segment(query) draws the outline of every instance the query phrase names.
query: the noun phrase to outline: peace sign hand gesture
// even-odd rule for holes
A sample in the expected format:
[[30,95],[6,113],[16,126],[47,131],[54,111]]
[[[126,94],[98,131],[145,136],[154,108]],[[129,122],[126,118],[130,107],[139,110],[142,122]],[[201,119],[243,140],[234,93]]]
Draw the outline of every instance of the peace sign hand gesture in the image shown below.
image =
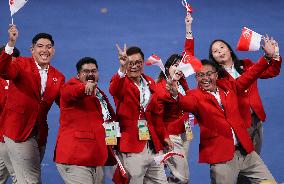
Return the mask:
[[127,47],[125,43],[124,46],[123,50],[120,48],[118,44],[116,44],[117,50],[118,50],[118,54],[120,65],[120,72],[125,73],[126,71],[126,67],[128,63],[128,62],[129,61],[126,53]]

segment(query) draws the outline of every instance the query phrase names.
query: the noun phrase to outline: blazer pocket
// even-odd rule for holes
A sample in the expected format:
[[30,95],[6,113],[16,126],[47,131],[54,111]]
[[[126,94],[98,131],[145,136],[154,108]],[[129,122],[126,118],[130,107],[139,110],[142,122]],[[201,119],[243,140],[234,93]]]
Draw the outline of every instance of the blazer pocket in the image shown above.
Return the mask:
[[95,134],[94,132],[82,131],[75,131],[74,136],[76,138],[84,140],[95,140]]

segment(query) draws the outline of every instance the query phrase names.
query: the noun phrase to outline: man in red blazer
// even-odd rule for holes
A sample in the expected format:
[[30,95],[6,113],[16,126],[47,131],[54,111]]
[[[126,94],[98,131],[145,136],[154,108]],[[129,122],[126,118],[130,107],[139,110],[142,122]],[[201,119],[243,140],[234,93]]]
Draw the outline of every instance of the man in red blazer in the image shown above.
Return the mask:
[[100,177],[97,172],[98,166],[111,165],[115,165],[115,159],[109,146],[107,146],[105,141],[106,135],[104,125],[102,124],[112,122],[115,118],[115,114],[104,92],[97,87],[99,76],[97,61],[95,59],[87,57],[80,59],[76,66],[78,72],[77,77],[72,78],[61,88],[60,109],[60,124],[55,151],[54,159],[57,164],[57,167],[66,184],[78,183],[91,184],[95,184],[97,177]]
[[164,170],[163,165],[156,165],[153,158],[159,151],[163,149],[163,143],[173,146],[167,135],[165,134],[161,117],[160,110],[157,106],[157,95],[155,92],[155,81],[150,77],[143,74],[144,55],[140,48],[136,47],[131,47],[127,49],[125,44],[124,51],[117,46],[119,53],[120,67],[118,72],[112,78],[110,84],[110,92],[114,99],[116,107],[117,117],[120,124],[121,136],[118,147],[119,151],[121,152],[122,162],[128,175],[129,181],[131,184],[154,183],[167,183],[166,176]]
[[8,30],[9,36],[9,40],[5,48],[0,57],[0,75],[4,78],[12,81],[9,87],[6,104],[3,110],[1,118],[1,129],[4,136],[4,140],[7,147],[9,156],[15,171],[16,177],[19,183],[41,183],[40,174],[40,150],[46,143],[48,131],[47,118],[47,114],[52,104],[55,100],[59,100],[60,88],[64,82],[64,77],[60,72],[49,64],[54,54],[54,42],[51,35],[44,33],[40,33],[35,36],[32,41],[32,45],[31,49],[32,57],[20,57],[12,61],[13,49],[16,43],[18,36],[18,31],[15,25],[11,25]]
[[[224,79],[218,80],[217,67],[212,61],[202,60],[203,68],[195,75],[198,83],[198,88],[193,90],[187,96],[178,95],[177,88],[170,83],[167,84],[167,87],[173,97],[177,98],[178,104],[186,111],[192,112],[195,116],[200,126],[200,133],[199,162],[210,164],[210,169],[211,183],[225,184],[236,183],[238,175],[246,176],[251,182],[256,183],[265,180],[275,181],[270,172],[254,149],[252,142],[246,128],[244,120],[242,118],[238,105],[238,95],[248,88],[270,65],[270,61],[274,53],[274,47],[271,43],[266,43],[264,49],[266,53],[266,57],[261,57],[258,63],[253,66],[250,70],[246,72],[235,81],[229,81]],[[169,94],[163,98],[170,99]]]
[[[14,184],[15,183],[18,181],[16,179],[14,170],[11,163],[10,159],[8,155],[7,149],[5,143],[4,145],[4,140],[1,129],[0,130],[0,183],[3,184],[8,180],[9,174]],[[10,80],[5,80],[1,78],[0,79],[0,116],[6,103],[7,96],[9,85]],[[12,60],[20,56],[20,51],[15,47],[13,51],[13,55]],[[0,53],[5,49],[5,45],[0,48]]]

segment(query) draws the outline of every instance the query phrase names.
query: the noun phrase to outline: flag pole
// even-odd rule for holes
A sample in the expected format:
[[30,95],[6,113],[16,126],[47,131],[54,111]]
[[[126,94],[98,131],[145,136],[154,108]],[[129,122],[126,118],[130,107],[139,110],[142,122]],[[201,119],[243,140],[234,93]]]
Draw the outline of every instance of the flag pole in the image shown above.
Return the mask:
[[13,17],[11,15],[11,24],[14,25]]

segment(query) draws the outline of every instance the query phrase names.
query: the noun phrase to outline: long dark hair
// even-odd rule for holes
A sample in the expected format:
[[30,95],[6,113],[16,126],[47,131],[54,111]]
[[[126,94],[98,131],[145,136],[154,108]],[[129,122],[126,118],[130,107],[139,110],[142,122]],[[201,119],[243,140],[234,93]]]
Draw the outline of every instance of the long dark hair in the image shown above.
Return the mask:
[[[167,60],[164,66],[165,66],[165,73],[168,77],[169,75],[169,68],[173,65],[180,61],[181,61],[182,57],[181,55],[177,54],[172,54]],[[162,81],[160,80],[165,79],[165,76],[163,72],[161,71],[158,77],[157,82]]]
[[233,62],[234,62],[234,66],[238,73],[241,74],[244,72],[243,67],[242,69],[243,61],[238,59],[238,58],[229,44],[223,40],[219,39],[216,39],[218,40],[214,40],[210,45],[209,50],[209,59],[213,61],[213,62],[217,64],[218,68],[218,74],[219,78],[222,78],[227,76],[228,74],[224,68],[214,59],[212,52],[212,48],[213,44],[219,41],[223,43],[229,48]]

